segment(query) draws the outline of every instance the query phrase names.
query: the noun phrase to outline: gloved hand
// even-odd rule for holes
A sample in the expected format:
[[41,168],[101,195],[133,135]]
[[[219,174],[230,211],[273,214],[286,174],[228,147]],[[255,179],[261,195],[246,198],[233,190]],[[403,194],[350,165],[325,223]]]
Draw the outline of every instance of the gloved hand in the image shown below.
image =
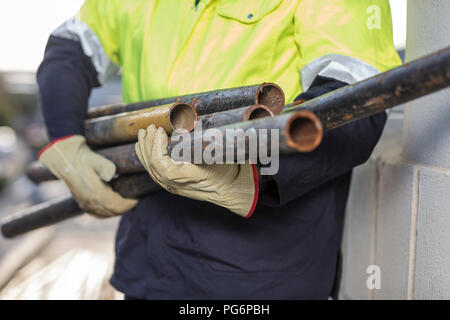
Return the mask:
[[135,146],[137,156],[154,181],[160,184],[163,188],[172,193],[193,199],[210,202],[223,207],[243,217],[249,218],[254,210],[258,197],[258,172],[256,165],[246,164],[242,165],[236,164],[228,164],[198,165],[182,162],[175,162],[168,154],[168,137],[164,130],[151,125],[145,130],[141,129],[138,134],[138,141]]
[[80,207],[88,213],[99,218],[104,218],[122,214],[133,208],[137,204],[137,200],[124,198],[117,193],[113,191],[111,187],[103,182],[109,182],[114,177],[116,170],[114,163],[89,149],[83,136],[77,135],[67,137],[55,140],[43,149],[38,156],[39,160],[44,163],[53,174],[66,183]]

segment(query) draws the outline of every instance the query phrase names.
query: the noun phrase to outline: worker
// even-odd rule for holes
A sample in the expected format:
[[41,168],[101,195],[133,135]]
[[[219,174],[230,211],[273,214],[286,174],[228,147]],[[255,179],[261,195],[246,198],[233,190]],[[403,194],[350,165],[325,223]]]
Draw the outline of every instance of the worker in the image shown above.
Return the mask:
[[314,152],[280,156],[278,172],[271,176],[260,175],[258,167],[248,164],[226,164],[198,165],[174,162],[167,154],[167,134],[161,129],[151,126],[140,131],[135,151],[151,177],[165,189],[139,199],[125,199],[107,185],[116,172],[114,164],[88,148],[83,134],[89,94],[121,69],[123,101],[127,103],[274,81],[283,89],[288,103],[298,99],[308,100],[397,66],[401,63],[393,44],[391,16],[388,0],[198,0],[170,1],[148,0],[86,0],[78,14],[64,23],[51,34],[37,75],[43,113],[51,142],[40,154],[40,159],[50,170],[67,184],[82,209],[97,217],[122,216],[116,237],[116,258],[111,284],[130,299],[318,299],[337,298],[342,260],[340,251],[346,202],[353,168],[365,162],[370,156],[382,133],[386,118],[384,112],[325,133],[322,143]]

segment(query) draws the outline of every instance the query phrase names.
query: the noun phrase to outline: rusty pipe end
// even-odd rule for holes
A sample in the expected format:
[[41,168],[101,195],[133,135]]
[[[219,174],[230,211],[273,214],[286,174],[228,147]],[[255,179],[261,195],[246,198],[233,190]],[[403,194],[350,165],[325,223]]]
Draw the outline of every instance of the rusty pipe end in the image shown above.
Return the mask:
[[288,145],[299,152],[310,152],[316,149],[321,143],[323,136],[323,127],[319,118],[312,112],[301,110],[293,114],[288,121],[285,130]]
[[275,115],[280,113],[283,108],[285,104],[285,96],[283,90],[277,85],[273,83],[263,83],[259,88],[256,94],[255,99],[255,103],[258,104],[263,105],[269,108]]
[[185,103],[177,102],[172,105],[169,110],[169,122],[173,130],[179,129],[183,129],[189,132],[193,130],[198,117],[197,111],[195,109],[192,105]]
[[266,117],[273,117],[274,115],[272,111],[267,107],[263,105],[254,105],[247,108],[244,114],[243,121],[246,121],[258,119]]

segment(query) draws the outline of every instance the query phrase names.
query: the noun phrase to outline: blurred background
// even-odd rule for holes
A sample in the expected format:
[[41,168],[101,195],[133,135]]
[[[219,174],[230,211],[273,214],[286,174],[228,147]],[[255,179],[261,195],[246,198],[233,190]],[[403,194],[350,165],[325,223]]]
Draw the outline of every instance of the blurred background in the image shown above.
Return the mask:
[[[35,79],[35,74],[43,55],[48,35],[58,26],[77,12],[83,0],[2,0],[0,4],[0,39],[2,46],[0,53],[0,219],[21,209],[68,192],[67,188],[59,182],[49,182],[38,186],[33,183],[23,174],[27,164],[35,159],[38,152],[47,142],[46,133],[39,107],[38,91]],[[113,262],[113,239],[118,220],[112,219],[99,221],[87,216],[82,216],[54,227],[43,229],[12,240],[0,238],[0,299],[121,299],[122,295],[115,291],[108,282]],[[391,0],[394,29],[394,38],[396,46],[403,59],[406,36],[406,0]],[[120,77],[117,76],[101,88],[94,90],[90,100],[90,106],[97,106],[121,101]],[[387,128],[386,134],[397,133],[395,119],[392,123],[393,129]],[[398,108],[391,117],[396,119],[396,113],[401,117],[402,109]]]
[[[48,37],[53,30],[76,13],[82,4],[83,0],[9,0],[0,1],[0,40],[3,45],[0,54],[0,219],[22,209],[69,192],[62,182],[49,182],[37,186],[23,174],[27,164],[36,159],[37,152],[48,142],[39,106],[38,90],[35,78],[37,69],[42,59]],[[122,295],[115,291],[108,282],[113,262],[114,234],[119,219],[110,219],[101,221],[85,216],[76,219],[18,237],[11,240],[0,238],[0,299],[121,299]],[[97,106],[121,101],[121,89],[120,78],[118,75],[101,88],[94,90],[90,98],[89,106]]]

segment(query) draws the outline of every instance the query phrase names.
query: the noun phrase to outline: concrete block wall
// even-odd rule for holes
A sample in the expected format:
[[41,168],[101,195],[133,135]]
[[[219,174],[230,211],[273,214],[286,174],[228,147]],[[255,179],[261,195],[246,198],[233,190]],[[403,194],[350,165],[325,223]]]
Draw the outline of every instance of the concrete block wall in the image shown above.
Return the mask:
[[355,169],[353,174],[352,185],[359,186],[359,188],[353,188],[349,196],[344,229],[343,250],[343,266],[342,283],[340,293],[342,299],[365,299],[369,298],[369,293],[366,284],[367,277],[366,272],[367,266],[372,264],[373,258],[373,242],[375,229],[373,228],[375,215],[376,189],[377,183],[376,178],[376,159],[371,159],[365,164]]
[[424,168],[419,172],[419,184],[418,203],[416,251],[413,290],[413,299],[450,299],[450,243],[449,239],[450,223],[450,172],[443,172],[439,170]]
[[376,299],[387,299],[392,298],[407,299],[408,282],[409,254],[412,203],[413,199],[414,167],[410,165],[397,161],[390,161],[384,160],[379,162],[379,176],[376,224],[375,264],[379,266],[381,270],[382,284],[380,289],[374,290],[372,296]]
[[[392,113],[380,143],[369,162],[355,169],[349,198],[343,242],[344,262],[340,296],[344,299],[450,299],[450,90],[446,89],[403,106],[404,114],[397,112]],[[406,60],[409,61],[450,45],[450,0],[408,0],[408,11]],[[366,271],[369,264],[380,267],[381,289],[368,289],[366,282],[369,276]]]

